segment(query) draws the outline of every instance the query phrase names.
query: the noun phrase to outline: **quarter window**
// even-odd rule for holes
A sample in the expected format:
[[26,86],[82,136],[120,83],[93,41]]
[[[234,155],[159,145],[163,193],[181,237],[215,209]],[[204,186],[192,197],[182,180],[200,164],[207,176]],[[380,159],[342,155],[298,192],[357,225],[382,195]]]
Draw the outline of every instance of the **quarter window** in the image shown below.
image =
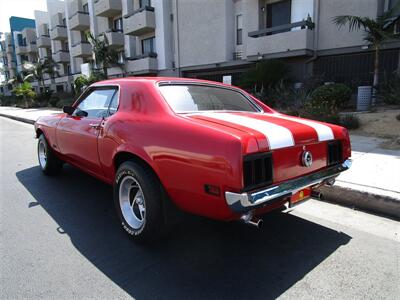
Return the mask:
[[75,111],[73,115],[75,116],[79,115],[79,111],[83,111],[87,113],[87,117],[92,118],[102,118],[108,116],[108,110],[115,94],[117,94],[117,89],[95,89],[80,102]]

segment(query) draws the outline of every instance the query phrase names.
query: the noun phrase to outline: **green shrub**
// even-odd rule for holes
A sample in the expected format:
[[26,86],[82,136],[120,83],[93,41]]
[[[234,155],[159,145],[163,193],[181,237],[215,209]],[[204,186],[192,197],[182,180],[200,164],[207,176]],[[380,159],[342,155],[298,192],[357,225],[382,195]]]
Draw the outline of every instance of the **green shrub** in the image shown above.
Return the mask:
[[360,127],[360,125],[359,118],[355,115],[351,114],[347,114],[340,119],[340,125],[348,129],[356,129]]
[[35,105],[38,107],[45,107],[51,105],[50,102],[53,92],[52,90],[47,90],[41,93],[36,96],[34,105]]
[[328,85],[320,86],[312,92],[310,99],[306,104],[305,108],[310,114],[319,116],[330,115],[335,115],[350,101],[351,95],[351,89],[343,84],[330,84]]
[[384,103],[389,104],[400,104],[400,75],[396,73],[394,73],[390,78],[386,78],[383,83],[379,88],[379,97]]
[[285,83],[289,81],[289,70],[286,64],[279,60],[275,59],[271,59],[269,60],[261,61],[256,63],[254,67],[248,71],[242,74],[241,79],[238,85],[243,88],[252,92],[257,93],[263,93],[263,90],[272,88],[284,82]]
[[14,106],[16,105],[18,101],[16,97],[14,96],[8,96],[0,95],[0,106]]

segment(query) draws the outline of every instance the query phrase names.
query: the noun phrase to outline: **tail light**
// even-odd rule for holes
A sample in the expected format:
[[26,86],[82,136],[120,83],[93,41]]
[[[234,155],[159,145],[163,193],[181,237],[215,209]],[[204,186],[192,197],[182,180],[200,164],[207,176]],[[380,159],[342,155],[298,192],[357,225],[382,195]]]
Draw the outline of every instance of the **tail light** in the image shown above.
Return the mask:
[[248,155],[243,158],[243,173],[244,191],[255,189],[259,187],[268,185],[272,183],[273,179],[273,174],[272,153],[268,152],[269,153],[260,153]]
[[327,164],[329,166],[335,165],[343,162],[343,154],[342,145],[341,141],[336,140],[328,143],[328,147]]

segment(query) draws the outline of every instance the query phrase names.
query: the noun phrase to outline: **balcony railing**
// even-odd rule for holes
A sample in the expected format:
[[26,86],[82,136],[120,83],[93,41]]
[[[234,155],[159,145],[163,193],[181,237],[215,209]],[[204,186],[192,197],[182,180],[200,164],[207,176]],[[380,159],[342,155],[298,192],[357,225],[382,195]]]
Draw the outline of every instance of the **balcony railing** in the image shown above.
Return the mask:
[[42,35],[37,38],[37,47],[40,48],[49,48],[51,47],[51,43],[50,36],[48,35]]
[[[268,58],[269,55],[280,53],[288,57],[292,56],[307,55],[311,55],[313,48],[313,36],[314,38],[313,23],[306,21],[299,22],[273,27],[251,32],[248,34],[246,52],[247,59],[252,59],[253,56],[255,59],[264,58]],[[291,30],[294,28],[300,28],[297,30]]]
[[117,15],[120,15],[122,10],[122,1],[120,0],[95,0],[94,7],[95,15],[103,17],[113,17]]
[[15,47],[15,51],[17,55],[19,55],[27,53],[27,46],[25,45],[18,45]]
[[315,25],[313,22],[305,20],[306,21],[303,21],[292,23],[277,26],[254,31],[248,33],[248,36],[253,38],[257,38],[262,36],[271,35],[275,34],[289,31],[294,28],[306,29],[306,28],[311,30],[314,29]]
[[68,38],[67,30],[66,26],[61,25],[57,25],[51,29],[50,32],[50,38],[53,40],[64,40]]
[[92,47],[90,43],[85,41],[82,41],[71,46],[71,53],[73,57],[88,57],[92,56]]
[[147,54],[133,57],[127,58],[126,66],[126,70],[128,73],[135,74],[143,74],[156,73],[158,69],[157,54],[155,53],[151,53]]
[[89,13],[87,12],[82,11],[78,11],[69,17],[69,26],[71,30],[83,31],[90,28],[90,20]]
[[123,24],[125,34],[133,35],[137,36],[149,33],[154,31],[156,26],[155,23],[155,17],[154,8],[146,6],[147,7],[142,8],[124,16],[125,20]]
[[13,53],[13,48],[11,44],[8,44],[6,48],[6,53]]
[[58,63],[62,63],[69,62],[70,60],[70,55],[68,51],[64,50],[60,50],[52,54],[52,57],[55,62]]
[[27,49],[27,53],[35,53],[39,50],[37,50],[37,46],[36,42],[30,42],[29,44],[28,42],[26,49]]
[[104,33],[106,34],[105,35],[111,48],[119,48],[124,46],[124,35],[122,32],[118,31],[108,31]]

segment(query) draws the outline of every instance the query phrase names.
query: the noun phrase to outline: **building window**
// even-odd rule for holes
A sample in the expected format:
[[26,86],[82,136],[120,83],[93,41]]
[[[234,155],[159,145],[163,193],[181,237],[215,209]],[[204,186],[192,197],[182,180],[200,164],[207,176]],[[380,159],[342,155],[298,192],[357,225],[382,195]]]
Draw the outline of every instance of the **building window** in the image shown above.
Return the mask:
[[56,92],[58,93],[62,93],[64,90],[63,85],[56,85]]
[[236,20],[236,41],[237,45],[242,45],[243,40],[242,42],[243,26],[242,15],[237,15]]
[[66,18],[63,18],[62,21],[62,26],[66,27]]
[[[292,23],[291,22],[291,0],[283,0],[285,1],[281,1],[269,4],[266,5],[266,27],[269,28]],[[285,31],[289,31],[287,30],[284,30],[281,32]]]
[[147,7],[151,7],[151,0],[139,0],[139,2],[140,8]]
[[121,32],[123,31],[123,27],[122,18],[118,18],[113,21],[113,30],[117,32]]
[[88,5],[88,3],[87,3],[83,5],[83,11],[87,13],[89,12]]
[[144,39],[141,41],[142,47],[142,51],[143,55],[147,55],[151,53],[155,53],[155,37],[151,37],[151,38]]

